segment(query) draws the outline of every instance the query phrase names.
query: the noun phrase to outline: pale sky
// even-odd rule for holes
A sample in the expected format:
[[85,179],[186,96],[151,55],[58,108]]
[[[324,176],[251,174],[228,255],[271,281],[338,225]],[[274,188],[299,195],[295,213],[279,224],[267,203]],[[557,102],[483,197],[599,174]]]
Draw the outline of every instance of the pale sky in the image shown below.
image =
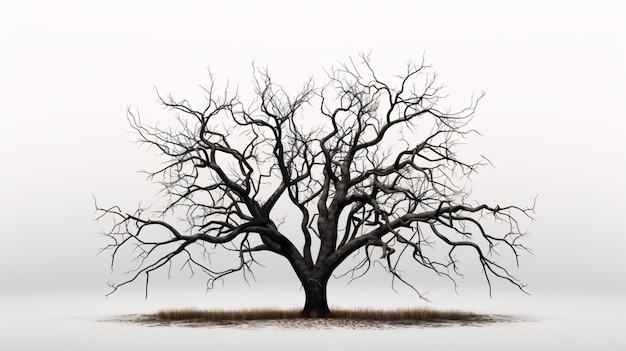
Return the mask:
[[[2,55],[0,59],[0,199],[0,294],[84,289],[91,294],[106,294],[109,275],[106,256],[94,255],[107,242],[97,234],[104,228],[94,221],[93,193],[102,204],[119,204],[130,210],[140,203],[153,202],[158,188],[135,171],[156,166],[159,161],[152,152],[133,144],[125,113],[128,105],[153,122],[173,115],[156,104],[155,88],[178,97],[201,99],[199,85],[208,83],[207,68],[211,68],[220,83],[251,90],[252,62],[268,67],[274,78],[288,89],[297,89],[309,76],[322,77],[323,68],[371,49],[373,64],[387,74],[402,73],[406,60],[424,58],[435,68],[450,97],[451,107],[465,105],[475,92],[486,91],[472,125],[484,135],[469,140],[467,149],[487,156],[496,167],[482,170],[474,179],[474,198],[480,201],[531,205],[537,193],[536,222],[528,224],[528,243],[536,255],[524,255],[516,275],[534,289],[620,294],[626,293],[623,252],[626,241],[622,220],[622,203],[625,197],[626,41],[625,8],[621,1],[510,1],[385,1],[302,2],[282,1],[4,1],[0,17]],[[269,269],[259,274],[277,285],[283,277]],[[240,287],[239,277],[228,278],[224,289]],[[142,281],[129,289],[142,297]],[[484,281],[475,281],[485,295]]]

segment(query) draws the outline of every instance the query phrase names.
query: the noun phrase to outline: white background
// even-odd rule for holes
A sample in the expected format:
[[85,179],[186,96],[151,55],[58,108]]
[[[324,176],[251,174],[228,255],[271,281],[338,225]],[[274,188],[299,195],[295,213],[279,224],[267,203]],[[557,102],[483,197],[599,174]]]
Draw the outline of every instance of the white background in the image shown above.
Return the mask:
[[[303,297],[293,273],[283,267],[283,262],[267,259],[268,268],[257,270],[259,281],[250,288],[237,277],[227,278],[224,285],[205,296],[202,280],[188,279],[185,272],[153,285],[146,302],[141,281],[106,299],[110,274],[107,257],[95,253],[108,242],[98,234],[104,227],[95,221],[92,193],[102,205],[119,204],[131,211],[139,202],[158,202],[157,187],[135,171],[159,165],[154,152],[136,145],[125,117],[127,106],[138,110],[152,122],[172,117],[157,105],[154,86],[175,96],[201,100],[200,84],[207,84],[209,66],[223,86],[227,80],[244,91],[251,89],[252,62],[267,67],[277,82],[294,91],[308,76],[321,77],[324,68],[371,49],[374,66],[386,73],[402,73],[406,60],[424,57],[437,70],[439,82],[445,84],[451,107],[465,106],[474,92],[486,91],[472,125],[484,135],[470,139],[467,149],[488,156],[495,166],[474,176],[474,197],[481,202],[530,205],[537,194],[536,222],[526,224],[532,234],[527,240],[535,255],[524,255],[515,275],[528,284],[529,297],[504,284],[496,284],[492,300],[479,276],[464,278],[457,296],[448,282],[427,279],[420,288],[430,291],[431,307],[450,308],[536,316],[537,323],[479,329],[455,328],[458,343],[481,342],[486,347],[545,346],[548,341],[557,343],[543,349],[617,349],[625,343],[617,334],[625,309],[623,202],[625,193],[626,43],[625,7],[620,1],[506,1],[385,1],[299,2],[277,1],[3,1],[0,13],[1,39],[0,72],[0,324],[0,344],[19,349],[87,347],[91,339],[114,340],[99,346],[129,348],[135,335],[156,350],[184,338],[192,345],[205,346],[210,334],[180,330],[162,341],[139,327],[93,324],[93,319],[112,314],[148,312],[164,307],[301,306]],[[395,295],[381,271],[346,287],[346,281],[331,282],[331,305],[379,307],[425,305],[407,290]],[[441,331],[419,330],[421,340],[436,350],[460,345],[441,343]],[[357,332],[314,331],[338,342],[343,334],[360,338]],[[70,327],[84,330],[82,338],[68,339],[62,331]],[[31,322],[50,332],[39,338],[30,338]],[[394,340],[409,347],[413,340],[405,333]],[[298,333],[284,343],[297,342]],[[249,338],[260,336],[248,330]]]

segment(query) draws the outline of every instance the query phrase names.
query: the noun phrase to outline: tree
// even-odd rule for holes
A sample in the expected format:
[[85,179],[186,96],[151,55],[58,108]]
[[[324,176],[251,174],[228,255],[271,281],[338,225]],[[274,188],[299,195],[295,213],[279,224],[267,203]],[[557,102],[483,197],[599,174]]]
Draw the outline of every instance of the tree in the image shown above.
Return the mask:
[[[524,286],[492,255],[499,244],[516,262],[520,251],[527,249],[518,241],[524,234],[517,223],[520,216],[529,216],[530,208],[469,203],[468,176],[489,162],[484,157],[472,163],[461,159],[457,149],[460,140],[475,132],[467,127],[483,94],[461,110],[452,112],[440,106],[442,95],[431,67],[409,62],[403,74],[390,83],[380,79],[375,73],[367,55],[361,55],[359,63],[352,60],[327,70],[327,84],[317,88],[311,78],[293,97],[271,80],[268,70],[253,67],[255,100],[247,105],[227,89],[219,96],[211,74],[211,85],[204,89],[206,101],[202,109],[195,109],[189,101],[157,95],[163,106],[178,113],[174,125],[167,128],[145,125],[138,113],[129,110],[128,119],[140,142],[155,148],[165,161],[163,167],[149,173],[149,179],[157,179],[168,199],[167,205],[151,218],[142,207],[128,214],[118,207],[102,208],[96,206],[99,216],[113,218],[112,228],[105,233],[113,242],[103,249],[112,249],[111,267],[122,247],[136,245],[138,266],[125,281],[112,285],[112,292],[145,274],[147,290],[150,273],[170,265],[175,257],[182,257],[182,264],[193,272],[198,269],[209,275],[208,286],[234,272],[250,273],[259,252],[269,252],[286,258],[305,291],[304,316],[330,316],[327,300],[327,284],[337,267],[349,257],[356,255],[362,259],[348,272],[355,278],[366,273],[374,261],[382,262],[393,278],[420,292],[399,273],[398,265],[410,262],[453,280],[459,274],[455,251],[464,249],[474,252],[491,292],[491,277],[502,278],[523,290]],[[234,266],[224,270],[214,270],[202,257],[208,248],[229,250],[237,258]],[[290,218],[297,218],[299,228],[286,227],[277,216],[277,208],[288,209]],[[151,228],[158,228],[168,235],[160,240]],[[447,254],[437,256],[432,247],[446,248]],[[501,226],[485,225],[490,216]]]

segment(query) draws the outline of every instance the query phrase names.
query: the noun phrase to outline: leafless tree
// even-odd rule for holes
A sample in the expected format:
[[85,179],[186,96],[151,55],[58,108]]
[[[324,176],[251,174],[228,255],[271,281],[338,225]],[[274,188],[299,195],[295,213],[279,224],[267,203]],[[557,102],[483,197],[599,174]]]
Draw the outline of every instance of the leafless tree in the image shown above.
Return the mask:
[[[141,208],[130,214],[117,207],[103,208],[96,206],[100,217],[112,218],[113,225],[105,234],[113,240],[104,250],[112,250],[112,266],[122,247],[134,246],[138,266],[123,282],[112,285],[113,291],[145,275],[147,289],[150,273],[170,265],[176,256],[192,271],[199,270],[209,275],[208,287],[226,275],[237,272],[250,273],[258,252],[271,252],[287,259],[306,293],[303,316],[328,316],[327,283],[340,264],[353,255],[360,259],[348,273],[354,278],[366,273],[374,261],[381,262],[394,279],[404,283],[420,294],[400,273],[398,264],[410,262],[453,280],[459,274],[454,252],[464,249],[474,251],[491,291],[491,278],[502,278],[523,290],[524,285],[511,275],[504,264],[495,260],[494,251],[499,244],[517,262],[518,253],[526,249],[518,240],[524,235],[518,223],[520,217],[529,216],[531,208],[482,204],[469,200],[468,177],[489,161],[481,157],[475,162],[462,161],[457,149],[459,142],[475,131],[466,127],[482,95],[473,99],[466,108],[453,112],[441,107],[442,93],[429,66],[409,62],[403,74],[386,82],[375,74],[368,55],[360,55],[358,62],[351,60],[327,70],[327,83],[317,88],[311,79],[292,97],[272,80],[267,70],[253,67],[255,100],[249,104],[241,102],[237,93],[217,92],[211,75],[211,85],[204,89],[206,104],[197,110],[186,100],[158,97],[165,107],[177,112],[174,125],[166,128],[144,124],[138,113],[129,110],[128,118],[140,141],[157,150],[164,159],[164,167],[148,174],[150,178],[158,180],[168,199],[167,205],[152,218]],[[231,250],[238,264],[225,270],[217,270],[201,256],[208,248]],[[277,216],[287,208],[290,218],[296,218],[299,228],[285,226]],[[445,247],[445,254],[432,258],[432,247]],[[150,227],[161,228],[167,235],[159,240]],[[500,226],[484,225],[493,218]]]

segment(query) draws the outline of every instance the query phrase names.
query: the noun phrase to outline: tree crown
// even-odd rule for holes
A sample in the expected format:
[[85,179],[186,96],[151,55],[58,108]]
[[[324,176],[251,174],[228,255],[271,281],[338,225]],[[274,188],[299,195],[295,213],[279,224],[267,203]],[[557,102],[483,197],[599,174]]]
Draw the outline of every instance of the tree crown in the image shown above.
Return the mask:
[[[518,240],[525,235],[518,226],[518,215],[529,216],[530,208],[470,203],[470,191],[465,187],[467,178],[488,162],[484,157],[471,163],[461,158],[457,148],[459,141],[476,132],[468,127],[483,93],[457,112],[440,106],[443,96],[432,69],[424,64],[408,63],[405,72],[390,84],[376,75],[368,56],[362,55],[358,63],[352,60],[327,70],[327,83],[317,87],[311,78],[293,97],[272,80],[267,70],[254,68],[254,91],[256,99],[249,104],[240,101],[238,94],[217,93],[212,75],[209,87],[203,88],[207,104],[198,110],[187,101],[159,95],[159,101],[167,108],[177,112],[176,127],[164,128],[146,125],[138,114],[129,110],[128,118],[140,141],[156,149],[165,160],[163,167],[149,173],[149,178],[158,180],[170,199],[158,218],[149,218],[142,209],[127,214],[117,207],[98,208],[102,216],[108,215],[115,219],[111,230],[106,233],[114,241],[104,249],[112,249],[114,259],[121,246],[138,244],[138,267],[128,280],[113,286],[114,290],[171,263],[173,257],[182,256],[189,270],[199,269],[209,275],[209,284],[233,272],[251,270],[256,252],[267,251],[287,258],[303,285],[312,281],[325,283],[339,265],[359,250],[363,259],[348,272],[357,277],[365,273],[378,257],[393,277],[416,289],[397,270],[402,257],[407,256],[416,264],[453,280],[458,268],[454,253],[461,248],[469,248],[476,253],[490,288],[490,277],[503,278],[523,290],[524,285],[492,258],[497,245],[504,246],[517,260],[520,250],[528,250]],[[235,252],[240,262],[234,267],[216,272],[189,249],[195,244],[219,246]],[[300,222],[297,230],[285,228],[275,214],[283,206]],[[505,231],[492,233],[484,224],[487,214],[505,224]],[[445,257],[434,258],[426,252],[435,242],[449,249]],[[168,239],[153,241],[146,229],[153,226],[165,229]],[[183,220],[175,223],[167,218],[174,214]],[[373,258],[371,248],[377,248],[381,254]],[[171,248],[162,253],[161,247]]]

